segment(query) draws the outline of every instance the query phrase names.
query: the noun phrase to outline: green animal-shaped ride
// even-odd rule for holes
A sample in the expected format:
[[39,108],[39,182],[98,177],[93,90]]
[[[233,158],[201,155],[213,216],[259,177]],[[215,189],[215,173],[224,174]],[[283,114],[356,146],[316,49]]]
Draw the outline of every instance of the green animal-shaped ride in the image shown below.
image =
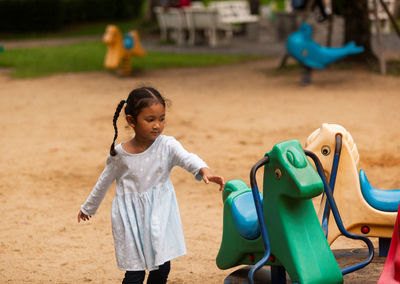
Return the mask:
[[[305,283],[343,283],[343,275],[325,238],[311,199],[324,191],[324,185],[320,177],[306,156],[300,144],[296,139],[277,144],[265,155],[266,161],[264,168],[263,191],[262,198],[258,197],[262,205],[262,218],[256,214],[254,197],[257,203],[257,197],[243,181],[233,180],[228,182],[223,192],[224,208],[222,243],[217,258],[217,266],[221,269],[226,269],[243,264],[253,265],[265,256],[266,247],[268,245],[271,253],[266,264],[273,267],[282,265],[288,273],[292,282]],[[259,219],[263,219],[268,229],[269,243],[265,243],[262,236],[263,232],[259,225]]]

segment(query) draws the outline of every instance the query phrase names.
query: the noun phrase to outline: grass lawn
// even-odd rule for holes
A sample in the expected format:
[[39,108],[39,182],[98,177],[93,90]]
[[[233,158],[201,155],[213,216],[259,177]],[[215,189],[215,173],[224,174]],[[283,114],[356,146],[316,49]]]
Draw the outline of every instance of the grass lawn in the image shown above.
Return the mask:
[[[5,50],[0,53],[0,68],[5,67],[12,68],[11,75],[16,78],[21,78],[36,77],[65,72],[80,72],[104,70],[103,62],[106,50],[105,44],[101,42],[86,42],[61,46],[57,46],[34,48],[15,49]],[[260,56],[234,55],[198,54],[176,54],[156,52],[149,51],[145,57],[137,58],[132,58],[132,70],[144,70],[177,67],[194,67],[227,64],[240,62],[245,60],[261,58]]]

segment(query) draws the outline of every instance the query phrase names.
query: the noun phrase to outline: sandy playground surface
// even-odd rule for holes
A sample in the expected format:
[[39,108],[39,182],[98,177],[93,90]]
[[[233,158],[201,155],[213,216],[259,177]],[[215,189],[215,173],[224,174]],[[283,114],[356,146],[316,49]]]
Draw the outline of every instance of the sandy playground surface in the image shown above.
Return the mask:
[[[278,142],[297,138],[303,145],[307,136],[324,122],[341,124],[349,130],[358,146],[361,158],[361,167],[365,169],[372,184],[382,188],[400,188],[400,182],[400,95],[400,78],[369,73],[359,70],[340,71],[328,70],[315,72],[313,85],[306,87],[299,86],[299,72],[282,74],[271,71],[279,61],[266,59],[258,61],[222,67],[192,68],[145,72],[129,78],[118,77],[106,72],[58,75],[35,79],[13,80],[3,70],[0,74],[0,122],[2,155],[0,169],[0,201],[2,212],[0,227],[0,283],[120,283],[124,273],[116,268],[110,220],[110,210],[115,188],[110,189],[97,214],[88,223],[78,224],[76,218],[80,206],[87,197],[103,168],[113,135],[112,116],[119,100],[124,99],[132,88],[146,84],[154,86],[173,102],[167,111],[167,123],[165,134],[177,137],[186,148],[202,157],[216,173],[223,175],[226,179],[241,178],[248,184],[250,167]],[[222,271],[216,267],[215,261],[222,235],[222,199],[216,185],[206,185],[195,181],[191,175],[177,167],[172,173],[181,212],[188,254],[173,261],[169,283],[220,283],[233,269]],[[128,139],[132,135],[123,119],[119,121],[120,141]],[[346,241],[339,241],[333,246],[342,248],[360,245]],[[370,279],[376,283],[377,276]]]

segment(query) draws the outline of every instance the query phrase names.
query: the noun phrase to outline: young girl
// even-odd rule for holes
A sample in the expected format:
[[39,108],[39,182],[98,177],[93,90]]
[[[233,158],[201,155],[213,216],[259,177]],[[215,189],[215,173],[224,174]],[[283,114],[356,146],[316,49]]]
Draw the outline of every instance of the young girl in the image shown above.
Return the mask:
[[[165,122],[165,101],[158,91],[150,87],[144,87],[133,90],[129,95],[128,99],[120,102],[116,110],[113,120],[115,134],[105,168],[87,200],[81,207],[78,216],[78,222],[89,220],[95,213],[111,184],[116,180],[116,193],[112,206],[112,229],[118,268],[126,271],[125,276],[122,283],[143,283],[146,269],[150,271],[147,283],[166,283],[170,269],[170,260],[186,254],[186,250],[179,211],[173,185],[169,177],[172,168],[177,165],[192,173],[196,179],[203,180],[207,185],[210,181],[220,185],[220,190],[224,189],[224,179],[211,173],[204,161],[194,154],[187,152],[177,140],[169,136],[161,135],[163,131]],[[131,140],[114,146],[118,135],[117,122],[120,112],[125,104],[126,119],[130,127],[134,129],[135,135]]]

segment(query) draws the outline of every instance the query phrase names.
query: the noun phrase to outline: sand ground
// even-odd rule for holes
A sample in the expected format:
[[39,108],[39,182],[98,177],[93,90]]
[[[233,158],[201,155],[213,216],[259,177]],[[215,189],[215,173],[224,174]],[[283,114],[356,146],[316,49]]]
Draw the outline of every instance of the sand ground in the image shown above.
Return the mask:
[[[305,87],[299,85],[299,73],[291,72],[284,74],[273,72],[278,63],[274,58],[221,67],[174,69],[147,72],[131,77],[119,77],[107,72],[100,72],[58,75],[35,79],[16,80],[9,77],[5,71],[0,72],[0,118],[2,156],[0,167],[0,201],[2,214],[0,226],[0,283],[120,283],[124,273],[116,268],[110,220],[110,210],[115,188],[111,187],[98,212],[88,223],[78,224],[76,217],[80,206],[85,200],[103,168],[113,135],[112,119],[117,103],[126,97],[132,88],[149,84],[159,89],[172,103],[167,112],[167,125],[164,134],[176,136],[186,148],[202,157],[216,173],[224,176],[226,180],[239,178],[249,183],[249,168],[277,143],[289,139],[298,139],[303,145],[308,135],[324,122],[341,124],[349,130],[358,146],[361,159],[360,166],[366,170],[371,183],[382,188],[400,188],[400,113],[400,78],[369,73],[361,70],[328,70],[315,72],[313,85]],[[188,254],[173,261],[169,283],[220,283],[233,269],[222,271],[216,267],[215,261],[222,235],[222,199],[216,185],[207,185],[195,181],[189,173],[177,168],[171,172],[181,212]],[[121,118],[119,124],[120,134],[119,141],[124,141],[133,135]],[[335,247],[358,246],[342,240]],[[377,280],[376,274],[370,279]]]

